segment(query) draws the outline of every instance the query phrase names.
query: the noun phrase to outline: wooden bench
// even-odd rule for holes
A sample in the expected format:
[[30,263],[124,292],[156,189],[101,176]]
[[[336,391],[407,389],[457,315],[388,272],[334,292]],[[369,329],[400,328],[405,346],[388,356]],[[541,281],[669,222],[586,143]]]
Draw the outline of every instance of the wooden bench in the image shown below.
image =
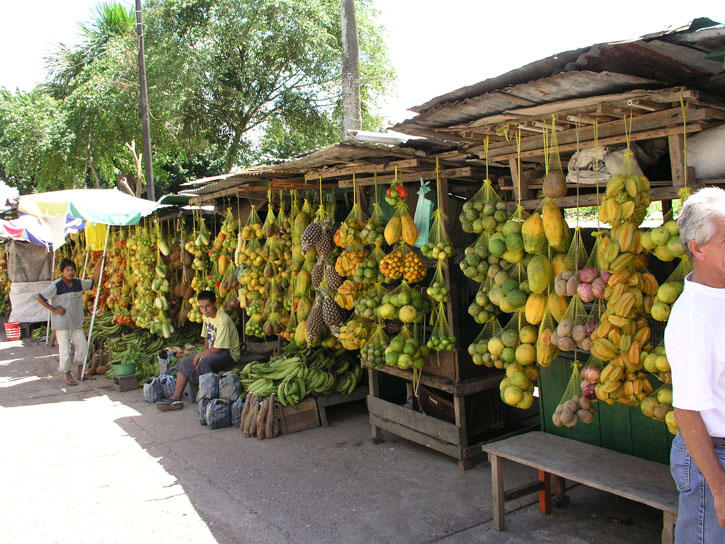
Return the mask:
[[[552,476],[556,495],[563,498],[565,494],[565,481],[570,480],[633,500],[663,511],[662,544],[672,544],[674,540],[674,527],[678,510],[678,493],[669,471],[669,466],[553,435],[537,431],[482,445],[483,452],[488,453],[491,464],[494,530],[505,531],[505,502],[535,492],[539,493],[539,509],[542,514],[551,513],[551,492]],[[538,469],[538,481],[506,491],[504,487],[503,459]]]

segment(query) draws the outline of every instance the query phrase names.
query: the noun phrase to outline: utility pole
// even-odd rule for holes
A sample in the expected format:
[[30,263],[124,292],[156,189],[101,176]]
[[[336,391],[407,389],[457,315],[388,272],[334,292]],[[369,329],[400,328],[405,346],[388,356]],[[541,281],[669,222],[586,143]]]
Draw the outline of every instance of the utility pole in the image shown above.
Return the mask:
[[358,130],[362,129],[361,112],[359,58],[359,49],[354,0],[341,0],[341,20],[343,55],[342,84],[343,140],[347,138],[349,130]]
[[140,111],[142,122],[142,132],[144,153],[145,173],[145,178],[147,189],[147,198],[150,200],[155,200],[155,195],[153,175],[153,167],[151,149],[151,141],[146,76],[143,32],[141,8],[141,0],[135,0],[136,18],[136,30],[138,38],[138,58],[140,93]]

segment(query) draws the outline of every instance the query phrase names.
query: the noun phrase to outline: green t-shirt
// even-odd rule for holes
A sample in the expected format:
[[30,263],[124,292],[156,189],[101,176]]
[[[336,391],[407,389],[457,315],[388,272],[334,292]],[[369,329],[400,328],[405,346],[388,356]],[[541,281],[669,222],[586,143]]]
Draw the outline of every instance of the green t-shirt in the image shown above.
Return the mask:
[[240,355],[240,347],[237,329],[230,316],[223,311],[218,309],[214,318],[203,317],[203,325],[201,334],[208,342],[208,348],[229,349],[230,354],[235,361],[239,359]]

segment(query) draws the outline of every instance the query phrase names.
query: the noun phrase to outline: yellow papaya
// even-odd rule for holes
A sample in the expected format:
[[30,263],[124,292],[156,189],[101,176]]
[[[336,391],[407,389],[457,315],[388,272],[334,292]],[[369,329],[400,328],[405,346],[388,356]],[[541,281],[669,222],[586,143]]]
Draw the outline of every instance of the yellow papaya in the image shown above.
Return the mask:
[[530,290],[534,293],[541,293],[545,292],[551,283],[554,277],[553,272],[553,267],[551,263],[545,256],[537,255],[530,260],[527,266],[527,276]]
[[547,302],[547,306],[552,316],[557,322],[561,321],[565,314],[568,306],[568,302],[566,297],[557,295],[555,292],[551,292],[548,296]]
[[553,200],[545,199],[542,208],[542,216],[544,231],[547,239],[552,249],[560,253],[564,253],[568,250],[568,246],[570,241],[570,233],[569,228],[560,210]]
[[556,254],[552,260],[553,272],[554,276],[555,276],[568,270],[571,271],[575,270],[575,264],[572,259],[568,259],[565,254]]
[[300,347],[305,347],[307,342],[306,329],[306,321],[304,320],[299,322],[295,331],[294,339],[296,344]]
[[298,273],[295,286],[294,295],[300,297],[307,295],[309,292],[311,280],[311,276],[309,272],[303,269]]
[[388,222],[384,230],[384,237],[388,245],[392,245],[396,244],[399,240],[401,236],[402,230],[402,223],[401,218],[397,216],[393,216]]
[[401,235],[402,239],[406,244],[410,245],[414,245],[418,237],[418,231],[412,218],[408,213],[404,213],[401,218]]
[[523,239],[524,250],[530,254],[540,254],[545,252],[547,247],[547,241],[544,229],[543,221],[541,216],[537,211],[523,222],[521,232]]
[[532,293],[527,299],[525,307],[525,317],[527,322],[533,325],[538,325],[542,319],[547,306],[546,301],[546,296],[539,293]]

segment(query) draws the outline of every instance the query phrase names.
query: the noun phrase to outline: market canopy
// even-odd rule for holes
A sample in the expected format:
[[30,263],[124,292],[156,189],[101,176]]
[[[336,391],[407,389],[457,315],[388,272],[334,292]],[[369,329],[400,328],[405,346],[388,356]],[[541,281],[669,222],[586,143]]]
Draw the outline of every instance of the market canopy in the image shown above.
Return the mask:
[[[48,247],[53,244],[53,233],[50,225],[45,219],[26,214],[23,214],[15,220],[0,220],[0,236],[6,236],[15,240],[25,241],[37,245]],[[73,231],[84,228],[84,220],[68,215],[64,218],[64,238]]]
[[137,198],[114,189],[76,189],[24,195],[19,198],[18,210],[38,217],[53,218],[64,218],[67,214],[94,223],[101,223],[109,225],[133,225],[138,223],[140,219],[154,212],[159,207],[157,202]]

